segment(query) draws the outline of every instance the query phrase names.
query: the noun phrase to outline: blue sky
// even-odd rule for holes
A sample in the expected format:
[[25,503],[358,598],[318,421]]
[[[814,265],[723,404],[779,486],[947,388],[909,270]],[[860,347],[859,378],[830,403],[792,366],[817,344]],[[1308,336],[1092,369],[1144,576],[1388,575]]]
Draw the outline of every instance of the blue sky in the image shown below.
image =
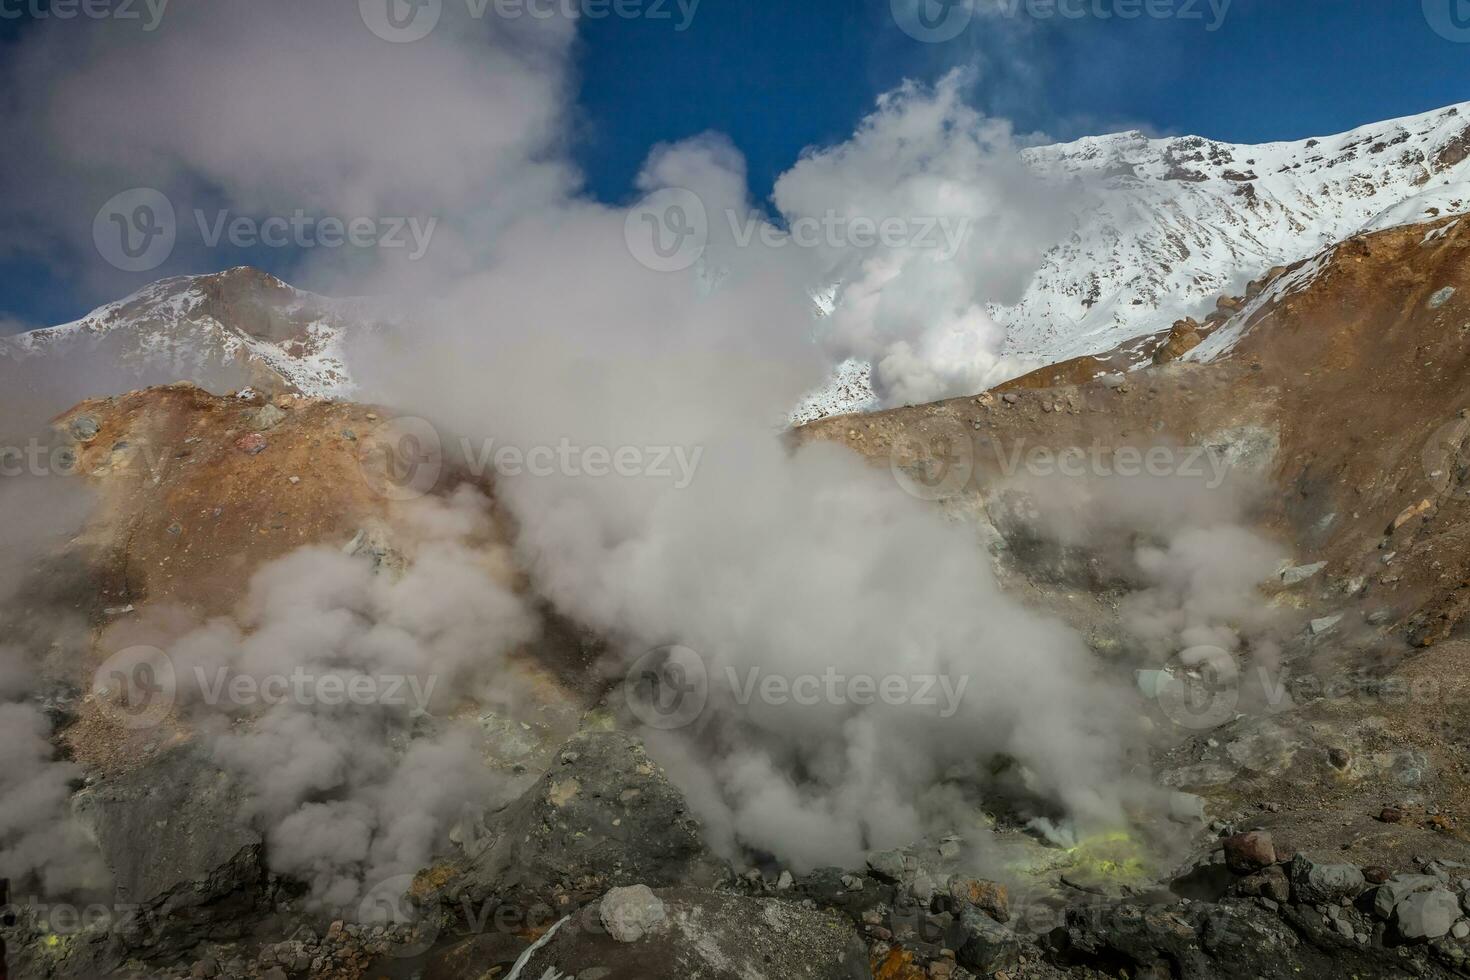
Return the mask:
[[[1470,25],[1470,4],[1462,0],[1347,2],[1340,0],[1234,0],[1213,32],[1210,0],[1157,0],[1198,10],[1201,19],[1003,18],[974,20],[962,35],[945,43],[921,44],[897,28],[887,0],[702,0],[687,31],[676,31],[671,21],[609,19],[583,22],[578,53],[578,100],[571,151],[594,197],[620,203],[634,196],[633,180],[651,145],[713,130],[728,134],[749,160],[751,191],[760,200],[805,147],[843,140],[880,94],[907,77],[931,80],[959,64],[979,67],[971,100],[981,109],[1013,120],[1019,130],[1063,138],[1132,128],[1250,142],[1318,135],[1470,99],[1470,43],[1455,43],[1432,30],[1424,6],[1447,13],[1458,3]],[[39,263],[0,256],[0,317],[32,325],[69,320],[94,305]],[[24,19],[0,19],[0,40],[13,41],[29,28]],[[224,265],[246,260],[269,267],[291,261],[279,255],[229,255]],[[1064,0],[1110,10],[1119,0]],[[0,0],[1,12],[35,0]]]

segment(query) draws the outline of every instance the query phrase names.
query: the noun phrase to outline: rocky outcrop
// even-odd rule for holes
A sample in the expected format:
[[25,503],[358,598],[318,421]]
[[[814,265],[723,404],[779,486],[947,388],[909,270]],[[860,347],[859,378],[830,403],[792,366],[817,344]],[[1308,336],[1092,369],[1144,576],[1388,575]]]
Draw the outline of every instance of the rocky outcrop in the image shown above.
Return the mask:
[[243,788],[198,749],[188,746],[170,752],[148,767],[92,786],[75,797],[74,811],[93,836],[114,879],[116,903],[138,909],[136,924],[123,935],[130,947],[141,949],[167,945],[190,945],[202,938],[236,935],[247,928],[246,917],[263,909],[267,883],[261,835],[246,822]]
[[[241,788],[195,747],[186,746],[167,752],[146,767],[96,783],[77,794],[72,804],[77,818],[94,841],[113,880],[112,894],[81,905],[24,904],[4,934],[10,966],[18,977],[90,978],[112,974],[127,962],[167,963],[176,961],[201,941],[237,939],[248,933],[271,907],[272,883],[265,869],[262,838],[245,821]],[[88,914],[68,916],[64,910],[86,907]],[[151,966],[145,974],[156,977],[161,971]]]
[[623,732],[583,732],[564,744],[547,773],[488,827],[490,842],[468,862],[460,890],[476,902],[489,898],[525,908],[542,901],[558,909],[579,907],[611,888],[645,884],[655,888],[702,882],[713,883],[724,870],[710,854],[683,797],[649,756],[638,738]]
[[1175,322],[1166,340],[1154,354],[1154,364],[1170,363],[1178,360],[1203,342],[1202,329],[1201,325],[1191,317]]

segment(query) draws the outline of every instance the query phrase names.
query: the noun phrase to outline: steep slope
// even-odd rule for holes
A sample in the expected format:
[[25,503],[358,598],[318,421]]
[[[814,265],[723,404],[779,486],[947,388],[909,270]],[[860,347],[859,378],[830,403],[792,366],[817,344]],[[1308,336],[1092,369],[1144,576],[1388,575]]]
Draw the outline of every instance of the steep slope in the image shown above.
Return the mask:
[[1097,190],[1071,238],[1053,248],[1021,302],[991,311],[1007,329],[1007,352],[1055,360],[1097,351],[1185,316],[1209,313],[1218,294],[1241,292],[1246,281],[1277,265],[1297,261],[1362,230],[1426,220],[1469,207],[1470,114],[1456,108],[1370,125],[1338,136],[1254,146],[1227,144],[1196,137],[1150,140],[1138,132],[1091,138],[1028,151],[1028,163],[1048,180],[1080,179]]
[[[1080,182],[1086,190],[1070,236],[1050,250],[1021,300],[1012,306],[991,305],[989,315],[1006,330],[1003,353],[1022,359],[1052,363],[1106,351],[1186,317],[1203,318],[1214,310],[1219,295],[1244,293],[1246,284],[1275,267],[1297,262],[1359,232],[1431,220],[1470,209],[1470,106],[1456,106],[1412,117],[1377,123],[1335,136],[1251,146],[1223,143],[1194,136],[1152,140],[1137,132],[1094,137],[1026,151],[1026,163],[1046,181]],[[842,375],[814,394],[795,413],[796,422],[872,407],[872,392],[863,381],[865,365],[847,365]]]

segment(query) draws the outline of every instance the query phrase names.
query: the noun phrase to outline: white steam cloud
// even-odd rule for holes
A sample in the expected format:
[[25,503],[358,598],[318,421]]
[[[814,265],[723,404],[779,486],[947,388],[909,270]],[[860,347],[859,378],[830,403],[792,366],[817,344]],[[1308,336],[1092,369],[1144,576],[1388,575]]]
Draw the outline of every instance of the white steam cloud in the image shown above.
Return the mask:
[[963,101],[970,74],[954,70],[929,89],[909,82],[883,98],[846,144],[807,153],[776,185],[775,201],[788,222],[835,213],[847,222],[860,217],[878,221],[899,218],[906,222],[906,240],[893,247],[855,248],[850,245],[824,249],[822,270],[827,282],[839,282],[826,343],[838,358],[855,357],[871,361],[876,392],[888,404],[920,403],[981,391],[1037,366],[1001,357],[1003,333],[987,313],[987,303],[1012,303],[1021,296],[1046,251],[1068,231],[1075,189],[1041,183],[1022,162],[1019,143],[1008,121],[982,116]]
[[[809,153],[776,185],[775,203],[787,228],[805,217],[934,219],[963,237],[866,248],[846,242],[792,250],[745,243],[723,214],[752,215],[741,154],[718,135],[655,148],[637,184],[642,192],[677,186],[697,193],[712,217],[704,260],[687,274],[657,274],[637,263],[625,239],[629,212],[580,199],[563,154],[571,22],[456,22],[451,16],[424,42],[390,45],[371,36],[350,7],[282,2],[188,6],[153,36],[121,36],[114,25],[69,25],[72,70],[54,79],[62,35],[50,30],[22,46],[2,119],[18,138],[0,159],[25,192],[0,197],[1,224],[53,257],[85,254],[95,205],[120,188],[149,183],[187,198],[200,193],[253,213],[303,209],[441,215],[451,231],[414,270],[375,264],[353,286],[425,287],[403,334],[366,339],[349,357],[370,397],[433,420],[451,448],[488,437],[523,450],[558,445],[703,449],[698,477],[681,491],[651,476],[507,476],[495,489],[516,522],[515,554],[535,590],[576,621],[604,633],[629,660],[651,646],[677,642],[700,651],[712,680],[709,725],[652,741],[726,850],[759,849],[797,866],[852,862],[870,847],[903,844],[946,823],[999,783],[1037,817],[1070,818],[1081,826],[1117,824],[1136,788],[1124,777],[1129,727],[1123,694],[1095,669],[1079,636],[1003,595],[975,541],[887,479],[830,445],[789,451],[775,422],[843,356],[871,358],[883,396],[898,403],[976,390],[1011,372],[985,304],[1017,296],[1067,209],[1025,173],[1010,126],[967,108],[960,74],[886,95],[846,144]],[[259,679],[301,667],[346,678],[394,672],[442,677],[429,704],[438,728],[411,745],[412,712],[287,704],[248,713],[250,724],[212,736],[218,761],[245,779],[277,869],[306,879],[322,903],[351,903],[365,882],[425,865],[463,804],[499,792],[454,716],[456,707],[502,696],[503,658],[535,630],[489,539],[485,500],[464,492],[442,505],[427,504],[402,575],[336,553],[308,549],[258,572],[237,616],[208,624],[170,648],[184,678],[197,666]],[[740,704],[734,688],[750,673],[931,677],[963,692],[949,718],[918,704]],[[821,348],[812,343],[810,291],[841,281]],[[24,98],[37,77],[55,81],[44,96]],[[1172,552],[1144,559],[1162,578]]]
[[[512,693],[502,673],[506,654],[536,636],[536,620],[510,587],[506,549],[493,544],[487,499],[464,486],[442,505],[432,498],[414,502],[404,519],[419,537],[400,543],[402,556],[381,569],[373,557],[320,548],[304,549],[261,568],[253,577],[236,616],[213,621],[179,639],[169,650],[185,704],[202,704],[193,715],[214,744],[216,760],[246,783],[252,816],[264,825],[272,869],[310,883],[312,900],[336,909],[358,900],[362,886],[425,867],[466,806],[483,807],[505,790],[478,753],[474,722],[456,720],[462,707],[498,701]],[[250,719],[251,724],[208,735],[223,720],[221,711]],[[414,740],[415,724],[427,712],[439,721]]]

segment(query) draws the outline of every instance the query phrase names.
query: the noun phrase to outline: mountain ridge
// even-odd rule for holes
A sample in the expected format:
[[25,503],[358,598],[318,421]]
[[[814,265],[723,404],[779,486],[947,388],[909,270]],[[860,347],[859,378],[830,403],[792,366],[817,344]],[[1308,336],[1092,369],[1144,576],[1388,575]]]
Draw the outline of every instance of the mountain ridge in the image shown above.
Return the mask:
[[[1198,136],[1151,138],[1136,130],[1026,149],[1022,159],[1043,180],[1084,184],[1086,203],[1073,213],[1073,232],[1051,249],[1016,304],[988,306],[989,315],[1005,331],[1001,353],[1027,368],[1101,353],[1162,330],[1184,317],[1207,317],[1221,297],[1244,293],[1244,284],[1269,269],[1300,261],[1361,232],[1421,222],[1470,210],[1470,102],[1359,127],[1333,136],[1252,145],[1227,143]],[[344,352],[347,331],[368,320],[366,304],[307,293],[261,271],[240,267],[211,275],[162,279],[70,323],[0,339],[0,363],[83,349],[100,351],[137,374],[220,385],[256,384],[318,397],[348,398],[356,389]],[[796,423],[877,408],[865,362],[847,361],[793,411]],[[819,292],[818,308],[835,297]]]

